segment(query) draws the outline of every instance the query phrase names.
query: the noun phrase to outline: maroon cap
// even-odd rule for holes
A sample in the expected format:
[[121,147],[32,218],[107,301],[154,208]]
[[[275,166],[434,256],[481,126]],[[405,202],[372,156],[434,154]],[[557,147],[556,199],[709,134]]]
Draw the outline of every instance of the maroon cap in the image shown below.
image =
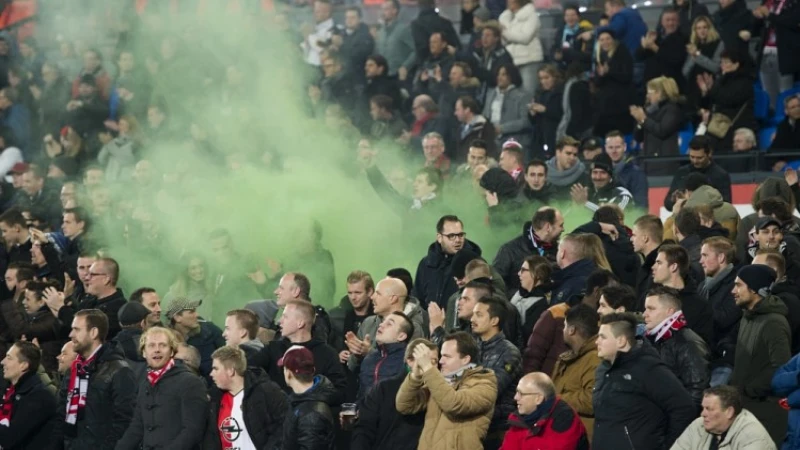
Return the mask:
[[293,373],[298,374],[302,373],[311,375],[315,374],[314,358],[312,352],[305,347],[297,345],[291,347],[285,352],[283,357],[278,360],[278,367],[284,367]]
[[29,168],[29,164],[22,162],[18,162],[20,163],[13,164],[15,165],[11,168],[10,173],[18,174],[22,174],[26,172]]

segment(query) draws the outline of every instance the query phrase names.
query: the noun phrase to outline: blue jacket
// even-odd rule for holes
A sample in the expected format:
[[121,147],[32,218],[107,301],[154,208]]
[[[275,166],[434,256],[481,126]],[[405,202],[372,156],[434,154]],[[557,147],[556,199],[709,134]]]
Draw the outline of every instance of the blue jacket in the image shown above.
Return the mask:
[[633,162],[631,158],[627,158],[614,166],[614,180],[621,186],[630,191],[633,196],[635,207],[647,210],[648,206],[648,189],[649,189],[647,176],[641,168]]
[[29,150],[28,147],[30,139],[30,124],[31,122],[30,113],[26,107],[21,104],[13,104],[6,112],[3,118],[0,122],[3,125],[8,127],[12,132],[16,146],[21,149],[24,153]]
[[777,370],[772,379],[771,385],[773,393],[781,397],[787,397],[787,402],[790,407],[788,423],[788,430],[786,438],[781,449],[787,450],[800,448],[800,355],[797,355],[788,362]]
[[361,399],[365,397],[372,386],[383,380],[391,378],[400,374],[403,370],[405,362],[405,353],[407,342],[397,342],[392,344],[379,345],[378,348],[367,354],[360,366],[358,399]]
[[598,33],[610,28],[617,40],[623,42],[632,55],[641,47],[641,39],[647,32],[647,26],[639,12],[631,8],[624,8],[612,17],[607,27],[598,28]]
[[200,332],[188,338],[186,344],[196,347],[201,357],[200,366],[200,374],[210,383],[212,383],[210,376],[213,360],[211,356],[215,350],[225,345],[225,341],[219,328],[211,322],[204,321],[200,321]]
[[554,287],[551,297],[551,305],[565,302],[569,303],[569,298],[577,296],[582,296],[582,293],[585,288],[586,281],[588,277],[597,267],[593,261],[587,259],[583,259],[575,262],[567,267],[563,269],[556,271],[552,276]]

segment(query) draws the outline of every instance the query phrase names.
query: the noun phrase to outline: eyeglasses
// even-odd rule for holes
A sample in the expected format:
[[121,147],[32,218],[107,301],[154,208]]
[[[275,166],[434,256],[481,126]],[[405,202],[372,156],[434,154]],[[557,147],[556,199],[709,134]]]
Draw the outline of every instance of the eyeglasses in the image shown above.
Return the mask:
[[460,232],[462,233],[458,233],[444,234],[440,233],[442,236],[452,241],[452,240],[461,239],[465,238],[466,234],[465,232]]

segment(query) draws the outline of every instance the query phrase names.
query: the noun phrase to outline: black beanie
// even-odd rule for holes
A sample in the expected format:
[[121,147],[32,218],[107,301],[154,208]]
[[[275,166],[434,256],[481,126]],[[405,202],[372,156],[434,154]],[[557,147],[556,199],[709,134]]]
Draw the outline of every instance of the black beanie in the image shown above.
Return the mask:
[[600,169],[605,171],[613,177],[613,163],[610,157],[607,153],[603,152],[596,156],[592,161],[591,168],[592,170],[596,169]]
[[747,285],[749,289],[755,292],[762,297],[766,297],[769,293],[770,288],[777,278],[776,272],[768,266],[764,265],[749,265],[741,268],[737,276]]
[[459,279],[463,279],[465,276],[465,269],[469,262],[480,258],[480,255],[466,248],[461,248],[453,257],[451,264],[452,275]]

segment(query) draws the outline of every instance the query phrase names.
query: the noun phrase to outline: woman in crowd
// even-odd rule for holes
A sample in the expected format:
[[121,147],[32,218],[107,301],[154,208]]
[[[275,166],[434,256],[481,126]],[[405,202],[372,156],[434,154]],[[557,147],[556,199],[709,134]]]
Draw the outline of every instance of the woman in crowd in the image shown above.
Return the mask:
[[598,47],[595,58],[594,70],[595,104],[594,136],[603,136],[614,129],[626,134],[630,133],[633,129],[633,121],[630,116],[628,108],[633,102],[634,91],[633,76],[633,59],[626,46],[619,43],[610,29],[604,29],[598,36]]
[[701,93],[696,80],[706,74],[713,76],[719,75],[721,56],[725,46],[711,20],[705,16],[696,18],[693,24],[689,43],[686,47],[687,51],[687,57],[683,69],[683,74],[687,81],[687,99],[691,108],[696,109]]
[[644,154],[648,156],[675,156],[679,155],[678,137],[683,121],[683,117],[680,104],[682,102],[677,84],[672,78],[664,77],[660,77],[650,80],[647,84],[647,102],[646,109],[636,106],[630,106],[631,115],[637,123],[637,140],[644,143]]
[[513,139],[520,143],[523,148],[529,148],[531,143],[530,137],[532,128],[530,123],[527,119],[527,110],[531,95],[521,87],[523,81],[517,68],[508,62],[498,68],[496,73],[497,87],[488,90],[484,107],[483,115],[495,126],[499,142],[503,142],[509,139]]
[[523,87],[530,92],[535,92],[538,86],[537,71],[544,59],[544,53],[540,38],[541,24],[534,5],[528,0],[508,0],[508,8],[500,15],[499,20],[502,27],[502,40],[507,50],[511,55],[514,63],[519,69],[523,82]]
[[527,256],[518,272],[521,288],[511,297],[511,303],[521,316],[523,341],[527,343],[534,326],[543,312],[548,308],[551,285],[550,279],[552,272],[552,267],[546,258],[536,255]]
[[206,260],[198,254],[187,254],[183,259],[184,264],[175,281],[170,287],[164,299],[165,303],[175,298],[186,298],[192,301],[204,301],[198,309],[198,313],[204,317],[211,318],[212,297],[215,290],[214,281],[209,275],[209,270]]
[[591,92],[589,84],[586,80],[583,64],[579,62],[574,62],[568,67],[565,75],[566,81],[563,88],[562,105],[563,114],[556,130],[556,141],[568,136],[581,140],[591,137],[593,114]]
[[563,116],[563,84],[561,74],[553,64],[547,64],[538,71],[539,81],[539,89],[536,93],[534,101],[529,107],[529,118],[534,127],[534,131],[532,151],[533,156],[538,158],[549,157],[554,153],[558,128]]

